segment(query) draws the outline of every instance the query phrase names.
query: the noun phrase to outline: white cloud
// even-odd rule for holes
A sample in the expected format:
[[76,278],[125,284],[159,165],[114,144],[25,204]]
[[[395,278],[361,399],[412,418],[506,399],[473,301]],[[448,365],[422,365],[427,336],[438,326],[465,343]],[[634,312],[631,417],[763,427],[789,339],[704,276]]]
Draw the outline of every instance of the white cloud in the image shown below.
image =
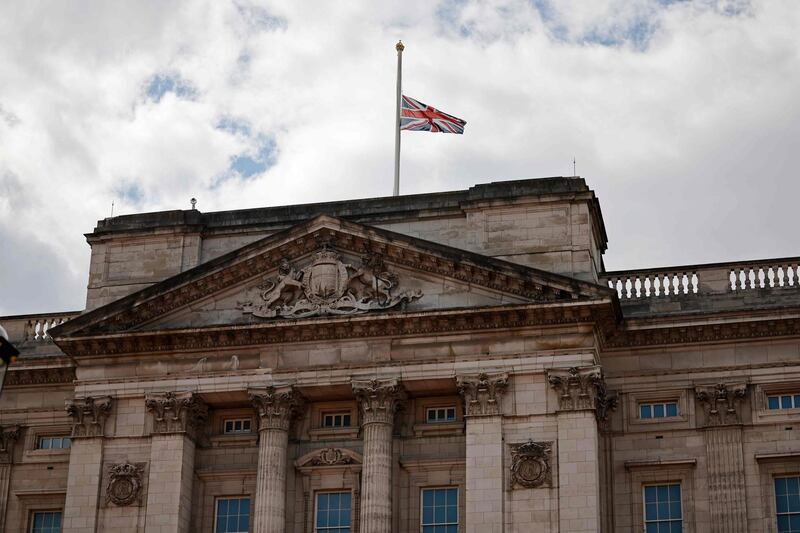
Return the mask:
[[[5,252],[0,277],[0,314],[82,307],[89,253],[82,236],[116,204],[116,213],[185,208],[193,195],[202,211],[385,195],[391,192],[392,173],[395,40],[404,39],[404,92],[469,121],[465,136],[404,133],[402,190],[407,193],[461,188],[492,180],[570,174],[573,154],[582,173],[600,195],[610,239],[607,267],[618,268],[797,254],[794,200],[800,191],[790,163],[800,135],[800,57],[799,14],[794,1],[707,0],[694,2],[642,0],[449,0],[438,2],[207,2],[34,2],[0,5],[0,241]],[[234,165],[251,157],[255,174],[244,179]],[[147,92],[155,79],[166,81],[157,99]]]

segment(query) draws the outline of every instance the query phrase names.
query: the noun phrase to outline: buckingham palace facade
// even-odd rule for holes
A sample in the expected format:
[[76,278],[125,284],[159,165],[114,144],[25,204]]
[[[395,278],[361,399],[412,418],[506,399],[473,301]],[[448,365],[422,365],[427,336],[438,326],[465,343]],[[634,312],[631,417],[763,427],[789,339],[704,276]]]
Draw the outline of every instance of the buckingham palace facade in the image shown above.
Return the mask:
[[582,178],[544,178],[483,184],[452,192],[207,213],[192,209],[128,215],[101,220],[87,237],[92,256],[84,311],[0,317],[21,357],[8,368],[0,401],[0,532],[258,533],[785,532],[800,531],[800,257],[608,272],[602,263],[607,237],[598,199]]

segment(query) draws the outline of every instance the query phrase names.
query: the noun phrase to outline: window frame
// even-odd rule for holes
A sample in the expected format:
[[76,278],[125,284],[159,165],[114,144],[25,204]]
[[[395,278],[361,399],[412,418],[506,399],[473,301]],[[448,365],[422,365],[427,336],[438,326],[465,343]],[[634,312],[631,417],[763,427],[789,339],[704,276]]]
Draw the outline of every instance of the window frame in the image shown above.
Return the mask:
[[772,476],[772,498],[773,502],[772,509],[774,513],[774,526],[776,532],[780,532],[779,518],[781,515],[792,516],[800,516],[800,509],[794,511],[778,512],[778,498],[776,482],[779,479],[798,479],[798,485],[800,485],[800,474],[776,474]]
[[[341,525],[332,527],[327,526],[320,530],[317,523],[319,508],[319,496],[328,494],[348,494],[350,497],[350,524],[346,527],[353,533],[355,521],[354,518],[354,491],[351,489],[349,490],[343,489],[318,490],[314,492],[313,503],[312,528],[313,533],[322,533],[343,528]],[[338,509],[341,511],[341,507]]]
[[[458,413],[455,405],[443,405],[439,406],[427,406],[425,410],[425,419],[424,423],[429,424],[443,424],[456,422]],[[445,411],[445,419],[437,419],[431,420],[429,416],[432,411],[438,414],[438,411]],[[453,411],[453,418],[451,419],[447,418],[448,411]]]
[[[769,393],[765,393],[765,407],[768,412],[783,412],[800,410],[800,392],[795,390],[790,392],[789,391],[782,393],[778,392]],[[769,405],[770,398],[776,398],[778,401],[778,407],[772,409]],[[789,407],[782,407],[783,399],[788,397],[792,405]]]
[[[637,416],[640,421],[663,420],[663,419],[670,420],[679,419],[681,415],[680,402],[676,399],[671,399],[669,400],[659,400],[655,401],[651,400],[639,400],[637,403]],[[642,417],[642,407],[649,406],[651,413],[651,417]],[[667,415],[667,405],[675,405],[675,415]],[[662,407],[664,414],[663,416],[655,416],[655,409],[656,405]]]
[[[219,502],[222,500],[240,500],[248,499],[248,524],[245,532],[238,531],[234,532],[225,532],[228,533],[250,533],[253,514],[253,499],[251,495],[247,494],[242,495],[225,495],[215,496],[214,501],[214,508],[212,526],[212,531],[216,533],[219,519]],[[238,512],[236,516],[242,516]]]
[[[438,485],[434,486],[420,486],[418,491],[419,503],[419,531],[422,533],[425,527],[444,527],[455,526],[458,532],[460,530],[461,524],[461,487],[458,485]],[[435,524],[424,524],[424,492],[428,490],[442,490],[444,489],[454,489],[456,492],[456,522],[454,523],[447,522],[443,524],[433,523]]]
[[[642,517],[643,531],[647,532],[647,526],[649,522],[658,525],[665,522],[670,524],[676,520],[680,522],[681,531],[685,531],[684,493],[681,482],[677,481],[668,481],[666,482],[654,482],[642,483],[641,488],[642,504]],[[667,487],[668,491],[672,486],[677,486],[679,491],[680,514],[680,518],[657,519],[648,521],[647,516],[647,507],[646,490],[650,487]],[[657,505],[662,502],[656,501]],[[667,500],[668,504],[672,500]]]
[[[320,410],[320,428],[327,430],[347,429],[352,427],[353,415],[352,411],[348,409],[334,410]],[[334,421],[337,416],[341,417],[342,421],[342,425],[332,425],[328,426],[324,424],[327,417],[332,417]],[[348,419],[348,424],[344,426],[344,420],[346,416]]]
[[[35,450],[67,450],[71,449],[71,435],[67,434],[41,434],[36,436],[35,443]],[[41,442],[46,439],[49,440],[51,445],[47,447],[41,447]],[[60,447],[52,447],[52,441],[56,439],[60,440]],[[65,439],[68,442],[69,446],[64,446]]]
[[59,509],[51,508],[45,508],[41,509],[31,509],[29,512],[28,526],[25,533],[34,533],[34,525],[35,515],[40,514],[44,514],[49,513],[53,514],[57,513],[60,514],[60,518],[58,532],[62,531],[63,527],[63,517],[64,513],[63,508]]
[[[253,421],[252,417],[231,417],[227,418],[222,418],[222,435],[247,435],[253,433]],[[241,422],[242,428],[244,428],[245,421],[249,424],[249,428],[245,431],[244,429],[237,431],[235,427],[236,422]],[[228,432],[226,426],[230,421],[234,426],[234,430]]]

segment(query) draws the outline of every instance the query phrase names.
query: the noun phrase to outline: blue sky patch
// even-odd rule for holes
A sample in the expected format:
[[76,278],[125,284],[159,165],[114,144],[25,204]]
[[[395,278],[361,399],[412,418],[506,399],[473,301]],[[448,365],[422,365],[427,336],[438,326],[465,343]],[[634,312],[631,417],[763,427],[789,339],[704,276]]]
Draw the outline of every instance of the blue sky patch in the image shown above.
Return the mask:
[[266,8],[259,6],[248,6],[236,4],[237,10],[242,18],[251,28],[263,31],[272,31],[280,29],[286,29],[288,26],[288,22],[285,18],[272,15]]
[[232,158],[230,168],[235,173],[244,178],[249,178],[257,174],[261,174],[275,164],[277,155],[276,144],[273,138],[268,137],[261,140],[258,150],[255,154],[240,154]]
[[191,99],[196,95],[196,91],[191,84],[181,78],[179,74],[175,73],[160,73],[151,77],[145,84],[145,93],[149,99],[157,103],[161,100],[164,95],[171,92],[180,98],[186,98]]

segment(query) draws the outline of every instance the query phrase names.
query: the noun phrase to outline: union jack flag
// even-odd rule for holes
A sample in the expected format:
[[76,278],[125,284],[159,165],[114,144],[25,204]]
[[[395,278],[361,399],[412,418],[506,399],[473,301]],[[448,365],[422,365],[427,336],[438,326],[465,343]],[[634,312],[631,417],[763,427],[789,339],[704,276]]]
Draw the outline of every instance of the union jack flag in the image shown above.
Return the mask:
[[403,95],[402,97],[400,130],[405,130],[439,132],[463,134],[466,121],[445,113],[407,96]]

